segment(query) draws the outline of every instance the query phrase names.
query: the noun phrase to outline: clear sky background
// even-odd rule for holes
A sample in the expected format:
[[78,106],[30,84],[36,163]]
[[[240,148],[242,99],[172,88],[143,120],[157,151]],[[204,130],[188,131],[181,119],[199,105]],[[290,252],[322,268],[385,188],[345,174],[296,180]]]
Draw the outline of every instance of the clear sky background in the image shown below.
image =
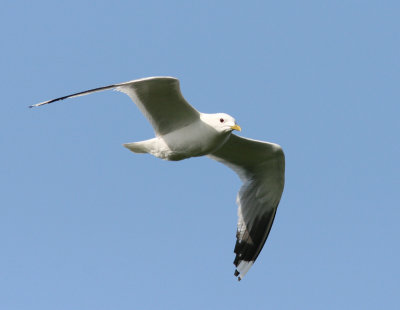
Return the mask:
[[[6,1],[0,10],[1,44],[0,183],[0,309],[22,309],[350,309],[399,309],[400,267],[399,187],[400,77],[400,1],[91,1]],[[239,284],[234,277],[233,252],[237,220],[235,198],[240,185],[238,177],[226,167],[205,157],[178,162],[165,162],[147,155],[136,155],[121,147],[122,143],[143,140],[153,136],[152,128],[127,96],[114,92],[103,92],[29,110],[28,105],[86,89],[154,75],[167,75],[179,78],[184,97],[201,112],[225,112],[234,116],[243,129],[241,135],[281,144],[286,154],[286,186],[270,236],[255,265]]]

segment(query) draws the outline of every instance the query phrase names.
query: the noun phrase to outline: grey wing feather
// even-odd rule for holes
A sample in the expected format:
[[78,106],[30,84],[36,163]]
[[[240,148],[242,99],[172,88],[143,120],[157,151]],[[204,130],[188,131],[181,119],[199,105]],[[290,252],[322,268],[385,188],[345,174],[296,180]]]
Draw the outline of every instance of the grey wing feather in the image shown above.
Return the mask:
[[208,156],[232,168],[239,176],[243,182],[243,184],[237,196],[238,212],[238,217],[237,240],[234,251],[236,255],[234,262],[236,267],[235,274],[239,280],[244,276],[257,258],[262,249],[271,229],[284,187],[284,173],[285,167],[284,154],[280,146],[275,144],[271,143],[243,138],[232,134],[228,141],[218,151]]
[[149,121],[158,135],[163,135],[175,130],[186,126],[189,124],[198,120],[200,116],[199,112],[188,103],[184,98],[181,93],[178,79],[170,77],[152,77],[116,84],[110,85],[89,90],[61,97],[30,106],[35,107],[61,100],[69,98],[81,96],[109,89],[115,89],[127,94],[136,104]]
[[200,119],[200,113],[185,100],[181,93],[178,79],[167,77],[158,77],[156,78],[148,78],[120,84],[116,89],[127,94],[136,104],[152,125],[158,135],[163,135],[175,130],[186,126]]

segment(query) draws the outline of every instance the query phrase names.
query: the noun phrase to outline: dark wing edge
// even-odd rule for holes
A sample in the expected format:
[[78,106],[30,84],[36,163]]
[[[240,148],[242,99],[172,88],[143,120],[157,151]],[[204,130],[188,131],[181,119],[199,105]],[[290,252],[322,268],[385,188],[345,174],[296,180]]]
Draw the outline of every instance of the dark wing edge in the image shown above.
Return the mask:
[[187,102],[181,94],[179,80],[173,77],[161,76],[159,77],[152,77],[134,80],[126,82],[96,88],[53,99],[29,106],[31,108],[36,107],[71,98],[86,95],[97,92],[112,89],[122,92],[128,95],[134,102],[149,121],[157,134],[163,135],[174,130],[184,127],[193,122],[197,121],[200,117],[200,113]]
[[151,77],[147,78],[144,78],[121,83],[108,85],[79,92],[64,96],[53,99],[35,104],[34,105],[30,105],[29,108],[37,107],[48,104],[58,101],[61,101],[66,99],[71,98],[82,96],[106,90],[115,89],[119,87],[125,87],[135,83],[145,83],[152,80],[169,80],[180,83],[179,82],[179,80],[175,78],[171,77]]
[[119,86],[121,84],[114,84],[106,86],[92,89],[76,93],[60,97],[46,101],[42,102],[32,105],[29,106],[29,108],[38,107],[43,105],[52,103],[57,101],[61,101],[70,98],[81,96],[97,92],[106,90],[113,89]]
[[284,184],[284,171],[285,167],[284,154],[280,146],[276,144],[243,138],[232,134],[226,144],[216,152],[208,156],[232,168],[239,176],[243,182],[243,184],[237,196],[238,212],[238,224],[236,236],[237,240],[235,245],[234,252],[236,255],[234,262],[236,269],[234,274],[240,281],[251,267],[259,255],[268,237],[273,223],[283,190]]

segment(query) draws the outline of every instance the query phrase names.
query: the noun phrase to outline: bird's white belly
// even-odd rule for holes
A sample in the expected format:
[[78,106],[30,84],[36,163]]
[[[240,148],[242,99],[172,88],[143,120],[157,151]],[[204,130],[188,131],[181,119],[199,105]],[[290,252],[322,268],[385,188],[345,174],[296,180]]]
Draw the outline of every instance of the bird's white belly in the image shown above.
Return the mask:
[[152,154],[157,157],[167,160],[175,161],[187,158],[206,155],[215,151],[225,143],[229,137],[229,133],[220,133],[209,126],[201,122],[199,122],[185,127],[163,136],[158,137],[157,146]]

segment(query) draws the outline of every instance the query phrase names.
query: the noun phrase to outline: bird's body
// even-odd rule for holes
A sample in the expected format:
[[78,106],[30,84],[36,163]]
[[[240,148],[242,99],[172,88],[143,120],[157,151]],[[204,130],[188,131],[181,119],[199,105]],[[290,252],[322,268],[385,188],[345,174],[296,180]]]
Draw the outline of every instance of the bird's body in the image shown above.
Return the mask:
[[[157,157],[165,160],[176,161],[192,157],[204,156],[214,152],[224,144],[230,136],[230,132],[219,132],[214,128],[207,124],[207,120],[214,118],[213,114],[207,114],[201,113],[199,119],[195,122],[161,136],[157,136],[152,139],[140,142],[127,143],[123,145],[135,153],[149,153]],[[227,117],[227,115],[221,114],[219,115],[221,116]]]
[[241,130],[234,118],[225,113],[207,114],[199,112],[186,102],[181,93],[178,80],[170,77],[155,77],[136,80],[102,87],[58,98],[37,104],[30,107],[47,104],[56,101],[109,89],[114,89],[126,93],[136,104],[152,125],[155,131],[155,137],[148,140],[123,144],[127,148],[136,153],[148,153],[165,160],[177,161],[192,157],[207,156],[220,162],[232,168],[239,176],[244,183],[237,196],[238,212],[238,221],[237,240],[234,251],[236,255],[234,262],[236,267],[235,274],[239,280],[245,275],[258,256],[269,234],[283,190],[285,165],[283,151],[279,145],[271,143],[243,138],[232,134],[233,130]]

